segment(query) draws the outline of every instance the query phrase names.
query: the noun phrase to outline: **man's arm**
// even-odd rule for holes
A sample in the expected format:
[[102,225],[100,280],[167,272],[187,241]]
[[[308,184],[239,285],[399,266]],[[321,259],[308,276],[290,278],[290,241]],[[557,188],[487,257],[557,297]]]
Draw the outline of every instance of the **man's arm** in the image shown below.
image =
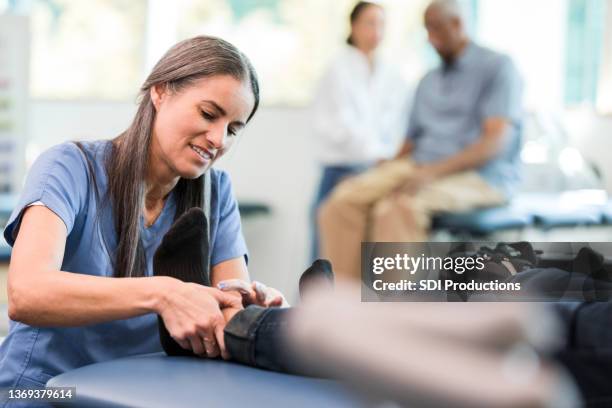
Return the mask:
[[431,169],[434,176],[442,176],[480,167],[496,157],[503,148],[507,141],[505,137],[512,120],[520,116],[522,93],[522,82],[512,61],[508,58],[504,57],[487,85],[477,110],[479,117],[483,118],[481,124],[481,134],[478,140],[459,153],[437,163],[433,163]]
[[396,154],[395,159],[400,159],[406,157],[412,152],[414,145],[410,140],[406,140],[402,145],[398,153]]
[[501,117],[492,117],[484,120],[483,122],[481,135],[477,141],[462,151],[444,160],[433,163],[429,165],[431,171],[438,177],[447,175],[480,167],[496,156],[500,152],[504,145],[504,137],[509,126],[508,119]]
[[412,105],[410,111],[409,118],[404,141],[394,159],[399,159],[407,157],[411,154],[414,148],[414,141],[420,136],[422,129],[420,124],[421,120],[420,115],[419,101],[421,100],[421,96],[424,78],[419,84],[415,92]]

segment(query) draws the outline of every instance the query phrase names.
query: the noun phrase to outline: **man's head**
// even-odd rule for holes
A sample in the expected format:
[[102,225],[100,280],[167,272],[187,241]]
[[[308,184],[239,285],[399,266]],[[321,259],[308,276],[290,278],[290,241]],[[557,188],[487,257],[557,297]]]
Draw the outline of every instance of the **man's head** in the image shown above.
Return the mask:
[[429,41],[443,60],[447,63],[452,62],[463,48],[467,40],[467,35],[465,31],[460,6],[456,0],[435,0],[430,3],[425,12],[424,19],[425,28],[427,29]]

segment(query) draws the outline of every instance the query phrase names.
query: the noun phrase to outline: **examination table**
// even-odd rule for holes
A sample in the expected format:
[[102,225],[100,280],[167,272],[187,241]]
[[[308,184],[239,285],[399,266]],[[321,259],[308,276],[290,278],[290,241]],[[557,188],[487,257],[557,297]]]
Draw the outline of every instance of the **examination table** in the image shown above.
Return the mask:
[[141,407],[145,408],[178,407],[184,408],[195,407],[293,407],[358,407],[364,405],[365,400],[341,384],[330,380],[310,378],[284,374],[258,369],[230,362],[183,357],[169,357],[162,353],[131,357],[87,366],[54,377],[47,383],[47,387],[76,387],[76,398],[72,403],[58,406],[76,406],[85,408],[112,407]]

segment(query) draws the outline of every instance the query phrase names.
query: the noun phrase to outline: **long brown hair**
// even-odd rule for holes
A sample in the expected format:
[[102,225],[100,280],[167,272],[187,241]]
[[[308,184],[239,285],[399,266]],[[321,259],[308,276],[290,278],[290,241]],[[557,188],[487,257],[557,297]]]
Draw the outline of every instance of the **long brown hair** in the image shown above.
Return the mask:
[[[144,249],[140,236],[140,218],[144,207],[145,179],[156,111],[150,97],[150,88],[156,85],[165,85],[171,92],[179,92],[201,78],[219,75],[229,75],[239,80],[249,82],[255,99],[254,107],[247,121],[255,114],[259,104],[259,86],[255,71],[247,57],[231,44],[219,38],[207,36],[198,36],[181,42],[172,47],[156,64],[140,89],[139,105],[135,116],[129,128],[112,141],[112,151],[107,155],[106,168],[108,179],[107,197],[112,205],[117,242],[115,254],[113,276],[118,277],[139,277],[145,275],[146,263]],[[203,206],[203,175],[196,179],[180,179],[175,189],[176,207],[176,218],[190,208]]]

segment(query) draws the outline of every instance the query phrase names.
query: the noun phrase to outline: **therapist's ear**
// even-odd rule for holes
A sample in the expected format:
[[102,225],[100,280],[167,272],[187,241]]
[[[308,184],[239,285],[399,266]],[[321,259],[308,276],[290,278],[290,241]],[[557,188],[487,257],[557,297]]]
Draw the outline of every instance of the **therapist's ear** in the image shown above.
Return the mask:
[[158,110],[160,105],[166,96],[167,92],[167,88],[166,84],[155,84],[157,85],[153,85],[150,89],[150,97],[153,104],[156,110]]

